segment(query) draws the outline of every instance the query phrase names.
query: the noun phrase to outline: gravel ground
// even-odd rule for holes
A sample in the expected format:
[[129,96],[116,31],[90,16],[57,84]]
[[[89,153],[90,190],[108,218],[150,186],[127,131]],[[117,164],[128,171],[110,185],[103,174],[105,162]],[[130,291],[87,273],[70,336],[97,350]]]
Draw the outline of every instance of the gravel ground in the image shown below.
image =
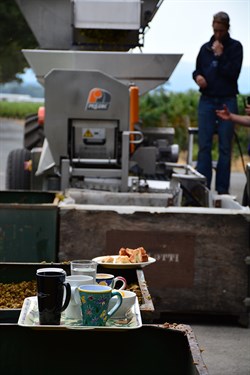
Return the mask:
[[233,326],[214,324],[209,325],[191,324],[190,325],[196,337],[200,350],[202,350],[202,357],[210,375],[250,375],[250,328],[245,328],[237,326]]

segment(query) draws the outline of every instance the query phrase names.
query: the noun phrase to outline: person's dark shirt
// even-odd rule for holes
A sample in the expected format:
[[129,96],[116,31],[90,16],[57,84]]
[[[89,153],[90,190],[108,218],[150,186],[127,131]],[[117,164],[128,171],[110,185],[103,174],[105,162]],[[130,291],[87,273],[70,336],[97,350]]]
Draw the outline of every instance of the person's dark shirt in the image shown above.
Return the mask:
[[240,42],[231,38],[228,32],[226,36],[222,42],[224,49],[221,56],[215,56],[212,47],[214,40],[215,42],[214,36],[211,37],[210,41],[201,46],[196,62],[196,68],[193,74],[194,81],[197,75],[201,75],[207,80],[207,87],[204,89],[198,89],[202,94],[213,97],[223,97],[234,96],[239,93],[237,81],[241,70],[243,57],[243,48]]

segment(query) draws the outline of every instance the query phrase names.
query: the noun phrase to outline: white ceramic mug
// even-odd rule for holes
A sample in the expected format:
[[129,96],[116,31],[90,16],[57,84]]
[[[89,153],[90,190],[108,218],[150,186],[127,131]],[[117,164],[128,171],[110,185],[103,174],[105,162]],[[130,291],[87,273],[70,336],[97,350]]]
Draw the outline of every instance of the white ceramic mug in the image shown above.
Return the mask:
[[81,309],[81,305],[79,293],[77,288],[81,285],[91,284],[95,284],[92,276],[84,275],[72,275],[66,277],[66,282],[70,284],[71,290],[71,297],[70,302],[68,306],[65,311],[65,314],[66,318],[71,319],[77,320],[82,319]]
[[[121,306],[118,309],[113,315],[112,318],[119,319],[124,319],[129,310],[130,310],[135,303],[136,301],[136,293],[128,290],[124,290],[118,292],[121,293],[121,294],[123,298]],[[109,303],[109,308],[111,308],[115,305],[117,296],[116,298],[111,299]]]
[[124,277],[120,276],[115,276],[111,274],[105,273],[97,273],[96,276],[96,282],[97,284],[111,287],[113,289],[117,289],[116,287],[120,280],[121,284],[121,285],[118,289],[119,290],[123,290],[126,288],[127,284],[126,280]]

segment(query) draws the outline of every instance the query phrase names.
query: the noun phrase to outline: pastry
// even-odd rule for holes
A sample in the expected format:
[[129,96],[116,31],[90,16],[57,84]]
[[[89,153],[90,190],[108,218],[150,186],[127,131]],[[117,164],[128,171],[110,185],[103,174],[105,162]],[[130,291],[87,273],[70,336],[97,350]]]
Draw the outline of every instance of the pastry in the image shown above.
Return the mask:
[[136,263],[147,262],[148,260],[148,255],[146,251],[143,247],[140,247],[135,249],[127,248],[122,248],[124,247],[120,248],[119,253],[120,256],[128,256],[129,258],[130,263]]
[[123,256],[118,256],[116,259],[115,263],[131,263],[130,258],[126,255],[121,255]]
[[101,260],[103,261],[101,262],[106,263],[114,263],[114,258],[111,256],[107,256]]

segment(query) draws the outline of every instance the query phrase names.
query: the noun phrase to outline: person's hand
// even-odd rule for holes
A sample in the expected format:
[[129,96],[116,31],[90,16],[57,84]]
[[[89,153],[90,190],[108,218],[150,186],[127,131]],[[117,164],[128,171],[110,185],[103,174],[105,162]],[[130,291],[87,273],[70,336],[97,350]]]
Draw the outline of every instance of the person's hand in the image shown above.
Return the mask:
[[222,43],[221,43],[217,40],[215,41],[214,42],[212,46],[212,49],[214,53],[215,56],[220,56],[223,52],[224,48]]
[[230,120],[230,116],[231,114],[227,106],[224,103],[223,108],[222,110],[217,110],[215,111],[218,117],[219,117],[224,120]]
[[247,104],[245,108],[245,111],[246,115],[250,116],[250,104]]
[[197,75],[196,80],[196,82],[199,87],[203,89],[207,87],[207,83],[205,78],[201,75]]

